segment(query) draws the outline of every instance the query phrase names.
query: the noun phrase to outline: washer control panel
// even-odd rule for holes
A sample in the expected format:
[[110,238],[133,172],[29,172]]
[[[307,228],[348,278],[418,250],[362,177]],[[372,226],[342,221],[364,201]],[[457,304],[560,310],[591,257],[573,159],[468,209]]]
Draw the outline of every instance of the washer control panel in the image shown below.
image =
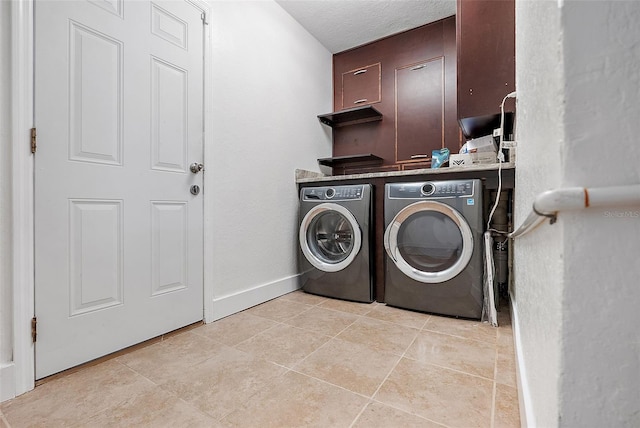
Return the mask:
[[414,183],[394,183],[388,185],[387,197],[393,199],[424,199],[435,198],[458,197],[472,197],[474,194],[474,180],[452,180],[450,181],[434,181]]
[[308,201],[318,200],[321,201],[334,201],[357,200],[362,199],[364,185],[348,185],[344,186],[334,186],[322,187],[302,188],[302,201]]

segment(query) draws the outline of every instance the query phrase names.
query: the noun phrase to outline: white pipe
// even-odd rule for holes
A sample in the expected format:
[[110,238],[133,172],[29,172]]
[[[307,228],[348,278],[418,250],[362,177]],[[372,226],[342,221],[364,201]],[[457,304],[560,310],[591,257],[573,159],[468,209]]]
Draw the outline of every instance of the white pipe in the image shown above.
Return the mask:
[[640,185],[619,186],[594,188],[573,187],[557,189],[543,192],[536,197],[532,207],[532,211],[521,225],[515,231],[508,235],[509,239],[522,236],[532,230],[547,218],[551,218],[553,224],[558,211],[574,210],[592,207],[625,206],[635,206],[640,205]]
[[546,218],[542,216],[538,216],[534,211],[531,211],[528,216],[522,224],[512,233],[508,234],[508,238],[514,239],[518,237],[522,236],[526,234],[542,223]]

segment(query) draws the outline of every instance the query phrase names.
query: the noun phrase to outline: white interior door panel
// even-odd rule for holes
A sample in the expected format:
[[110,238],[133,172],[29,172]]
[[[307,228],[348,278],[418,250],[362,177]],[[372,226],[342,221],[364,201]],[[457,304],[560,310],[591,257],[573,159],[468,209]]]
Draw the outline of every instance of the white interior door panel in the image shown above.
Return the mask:
[[36,375],[38,379],[197,321],[203,318],[203,194],[190,194],[191,185],[203,186],[203,173],[191,173],[189,165],[203,160],[203,24],[200,11],[184,1],[157,2],[112,0],[75,1],[37,1],[35,5],[36,26],[35,117],[39,144],[35,159],[36,315],[39,323],[36,347]]

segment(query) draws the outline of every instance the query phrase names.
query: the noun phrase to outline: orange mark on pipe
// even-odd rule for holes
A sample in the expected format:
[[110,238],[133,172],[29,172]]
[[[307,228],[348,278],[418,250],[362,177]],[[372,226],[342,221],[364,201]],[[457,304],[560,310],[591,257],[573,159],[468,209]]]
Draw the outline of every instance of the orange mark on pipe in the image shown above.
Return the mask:
[[590,204],[589,201],[589,196],[588,189],[586,188],[584,188],[584,202],[585,208],[588,208]]

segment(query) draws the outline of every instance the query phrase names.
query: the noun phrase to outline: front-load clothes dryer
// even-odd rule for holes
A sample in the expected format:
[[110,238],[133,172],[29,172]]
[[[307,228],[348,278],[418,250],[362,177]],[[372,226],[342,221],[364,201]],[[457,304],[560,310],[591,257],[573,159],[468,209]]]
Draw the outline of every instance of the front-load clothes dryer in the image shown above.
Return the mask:
[[483,303],[483,264],[482,255],[483,211],[481,180],[465,180],[386,184],[385,192],[385,225],[384,244],[386,255],[384,300],[388,305],[425,312],[477,319],[481,319]]
[[373,299],[373,280],[371,258],[372,214],[371,185],[366,184],[302,188],[300,194],[299,254],[300,282],[301,288],[306,292],[340,299],[370,303]]

